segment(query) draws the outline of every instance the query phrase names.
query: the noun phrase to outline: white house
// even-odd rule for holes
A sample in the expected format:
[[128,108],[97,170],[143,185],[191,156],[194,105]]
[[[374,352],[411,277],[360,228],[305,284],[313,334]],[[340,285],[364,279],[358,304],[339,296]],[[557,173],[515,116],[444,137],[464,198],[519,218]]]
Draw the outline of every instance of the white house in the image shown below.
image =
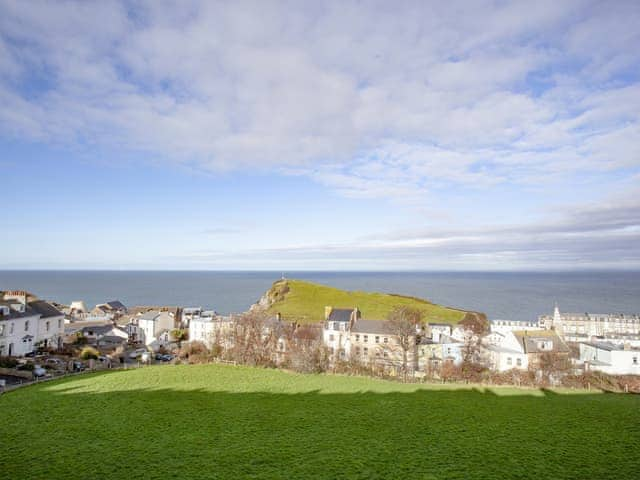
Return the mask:
[[445,323],[429,323],[428,325],[430,332],[432,342],[439,342],[441,335],[451,336],[452,332],[452,325]]
[[[233,328],[233,319],[230,315],[225,317],[219,315],[214,311],[201,311],[197,314],[191,314],[188,316],[189,328],[189,341],[196,341],[201,342],[210,348],[215,343],[219,342],[228,345]],[[183,312],[183,321],[185,321],[184,310]]]
[[579,344],[580,352],[580,360],[584,365],[585,370],[592,370],[614,375],[624,375],[629,374],[640,375],[640,350],[617,345],[610,342],[584,342]]
[[0,295],[0,355],[15,356],[23,356],[38,347],[47,347],[57,348],[61,347],[64,334],[64,315],[52,305],[39,299],[33,295],[23,291],[2,291]]
[[323,340],[324,344],[329,350],[330,356],[334,359],[346,360],[351,352],[350,333],[351,325],[362,316],[357,307],[353,309],[341,309],[328,306],[325,309],[325,321],[323,327]]
[[539,361],[541,356],[546,353],[552,353],[568,357],[569,349],[555,332],[546,330],[538,331],[525,331],[510,331],[504,334],[502,341],[498,344],[485,343],[482,347],[483,354],[488,361],[492,369],[499,371],[505,371],[513,369],[526,370],[530,367],[534,367]]
[[139,314],[135,319],[138,325],[138,340],[149,346],[158,347],[162,345],[166,345],[170,341],[169,332],[175,328],[175,317],[173,312],[165,311],[152,310]]

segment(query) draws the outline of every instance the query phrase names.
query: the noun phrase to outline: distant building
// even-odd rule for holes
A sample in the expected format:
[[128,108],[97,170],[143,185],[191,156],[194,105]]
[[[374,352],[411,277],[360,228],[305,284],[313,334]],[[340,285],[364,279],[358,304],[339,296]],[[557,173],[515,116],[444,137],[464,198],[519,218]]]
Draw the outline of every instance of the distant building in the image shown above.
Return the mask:
[[620,344],[627,342],[640,342],[640,315],[611,314],[567,313],[561,313],[556,305],[553,315],[544,315],[539,318],[540,325],[547,329],[553,329],[568,342],[608,341]]
[[189,328],[189,341],[194,341],[201,342],[210,348],[215,344],[219,344],[222,346],[228,346],[233,329],[233,318],[230,316],[220,316],[214,311],[205,311],[201,310],[186,312],[190,309],[183,309],[183,322],[188,322]]
[[175,313],[168,311],[149,310],[136,316],[134,320],[138,327],[138,340],[148,346],[155,348],[166,345],[170,342],[170,333],[176,326]]
[[542,330],[544,329],[537,320],[535,321],[509,320],[498,319],[490,321],[490,331],[504,334],[510,331],[522,331],[526,330],[529,331]]
[[579,344],[580,352],[580,362],[583,364],[586,371],[600,371],[608,374],[617,375],[628,375],[626,374],[640,375],[640,349],[617,345],[610,342],[584,342]]

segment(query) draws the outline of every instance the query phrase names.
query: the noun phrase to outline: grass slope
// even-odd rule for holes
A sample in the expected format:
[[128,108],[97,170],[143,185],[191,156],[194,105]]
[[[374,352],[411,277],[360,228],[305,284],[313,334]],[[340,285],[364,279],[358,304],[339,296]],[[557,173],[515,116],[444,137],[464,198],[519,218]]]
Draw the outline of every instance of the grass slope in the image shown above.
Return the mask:
[[52,478],[239,479],[343,478],[366,479],[489,479],[498,478],[530,479],[637,478],[640,462],[640,396],[584,393],[575,394],[502,388],[489,391],[441,386],[422,387],[357,377],[301,375],[272,370],[213,365],[194,366],[162,366],[84,376],[20,389],[0,396],[0,471],[10,479]]
[[285,320],[304,322],[318,322],[324,320],[324,306],[332,306],[336,308],[353,308],[357,306],[362,312],[363,318],[374,319],[384,319],[395,306],[407,306],[417,308],[424,312],[424,321],[451,323],[455,324],[464,318],[466,312],[437,305],[421,299],[397,295],[356,291],[347,291],[327,286],[299,280],[286,280],[275,282],[268,295],[276,302],[269,308],[271,313],[280,312]]

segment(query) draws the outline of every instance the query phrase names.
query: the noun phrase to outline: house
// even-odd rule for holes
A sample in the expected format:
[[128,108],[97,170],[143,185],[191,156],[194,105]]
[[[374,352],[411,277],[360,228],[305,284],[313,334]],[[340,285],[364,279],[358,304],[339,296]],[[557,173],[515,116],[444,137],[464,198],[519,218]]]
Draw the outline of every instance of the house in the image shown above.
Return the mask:
[[463,351],[464,343],[446,334],[438,333],[434,336],[421,338],[417,347],[418,363],[418,369],[422,371],[429,372],[438,371],[445,363],[449,363],[453,365],[460,365],[463,360]]
[[22,356],[33,351],[36,347],[51,348],[61,348],[64,332],[64,314],[48,302],[40,300],[34,295],[24,291],[0,291],[0,356]]
[[111,324],[104,325],[86,326],[80,330],[83,336],[87,339],[89,343],[99,346],[116,346],[127,342],[129,338],[129,334],[119,326]]
[[[325,319],[322,336],[324,344],[329,349],[329,357],[331,361],[355,361],[363,364],[391,369],[396,371],[404,365],[404,352],[398,335],[394,334],[387,320],[363,319],[358,309],[339,309],[331,307],[325,307]],[[407,352],[407,368],[410,372],[417,368],[417,358],[415,344],[419,335],[417,333],[409,339],[410,346]]]
[[325,346],[329,349],[330,357],[335,360],[336,359],[346,360],[351,350],[350,343],[350,329],[352,324],[361,317],[361,313],[357,307],[352,309],[334,308],[330,306],[325,306],[325,319],[323,331],[323,341]]
[[567,359],[570,351],[566,344],[555,332],[546,330],[538,331],[521,330],[523,331],[510,331],[504,334],[502,342],[496,345],[485,343],[482,347],[483,352],[492,369],[499,371],[505,371],[513,369],[525,370],[538,367],[544,355],[552,354]]
[[427,334],[433,341],[438,342],[441,335],[446,335],[451,336],[452,332],[452,325],[447,323],[432,323],[428,323]]
[[118,318],[127,313],[127,308],[119,300],[115,300],[105,303],[96,305],[91,311],[87,320],[101,320],[99,319],[112,320]]
[[579,344],[580,352],[580,362],[583,363],[585,371],[600,371],[604,373],[615,375],[640,375],[640,349],[622,346],[609,342],[583,342]]
[[210,348],[217,344],[228,346],[233,332],[233,319],[230,315],[225,317],[219,315],[214,311],[204,311],[201,309],[184,309],[183,314],[183,322],[188,322],[189,328],[189,341],[194,341],[201,342]]
[[138,340],[148,346],[158,347],[170,343],[170,339],[169,332],[175,328],[176,323],[174,313],[169,311],[150,310],[136,316],[135,321],[138,326]]
[[201,317],[203,313],[203,307],[187,307],[182,310],[182,314],[181,327],[184,328],[190,328],[191,320],[195,317]]

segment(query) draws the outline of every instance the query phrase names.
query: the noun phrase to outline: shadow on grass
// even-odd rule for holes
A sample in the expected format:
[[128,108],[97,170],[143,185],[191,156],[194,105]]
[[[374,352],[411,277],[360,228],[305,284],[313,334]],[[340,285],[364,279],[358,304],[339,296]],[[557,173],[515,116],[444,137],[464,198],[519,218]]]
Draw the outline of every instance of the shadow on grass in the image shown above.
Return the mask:
[[640,404],[637,397],[599,394],[561,395],[544,389],[538,397],[527,394],[502,396],[488,390],[424,390],[383,393],[330,393],[315,391],[294,394],[145,388],[96,393],[85,392],[70,380],[52,387],[26,388],[0,398],[0,444],[11,446],[0,451],[0,472],[12,472],[10,478],[189,478],[368,478],[470,479],[475,478],[638,478],[640,438]]

